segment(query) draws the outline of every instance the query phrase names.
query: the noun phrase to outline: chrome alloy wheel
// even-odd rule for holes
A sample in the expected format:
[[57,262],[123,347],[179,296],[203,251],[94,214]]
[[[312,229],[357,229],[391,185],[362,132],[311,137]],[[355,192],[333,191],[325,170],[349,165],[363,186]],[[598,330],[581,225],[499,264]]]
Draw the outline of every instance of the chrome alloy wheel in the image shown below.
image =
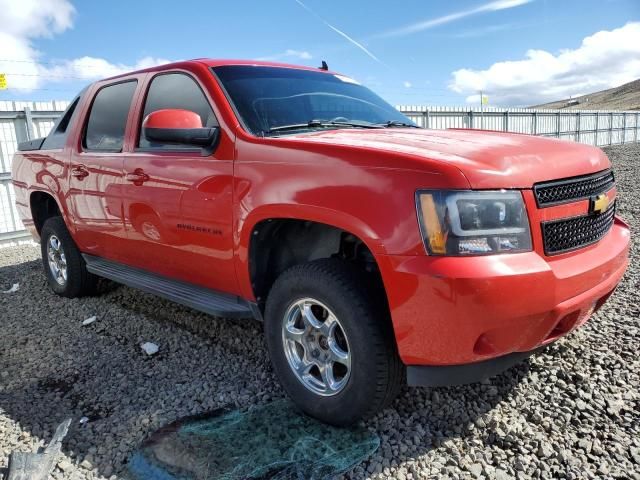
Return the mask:
[[64,285],[67,280],[67,263],[62,244],[58,237],[54,235],[51,235],[48,240],[47,247],[47,254],[49,267],[52,275],[56,282],[60,285]]
[[329,308],[317,300],[310,298],[304,298],[291,304],[284,315],[282,327],[282,335],[284,351],[290,367],[300,382],[309,390],[321,396],[331,396],[340,392],[347,384],[351,369],[351,357],[348,342],[344,331],[338,319]]

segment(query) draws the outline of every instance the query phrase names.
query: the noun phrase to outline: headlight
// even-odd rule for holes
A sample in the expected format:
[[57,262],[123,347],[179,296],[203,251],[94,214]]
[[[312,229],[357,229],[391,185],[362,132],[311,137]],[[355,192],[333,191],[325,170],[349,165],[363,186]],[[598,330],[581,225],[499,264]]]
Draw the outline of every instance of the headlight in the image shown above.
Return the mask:
[[416,195],[418,214],[425,245],[431,255],[476,255],[528,251],[532,248],[528,218],[521,193],[517,191],[419,191]]

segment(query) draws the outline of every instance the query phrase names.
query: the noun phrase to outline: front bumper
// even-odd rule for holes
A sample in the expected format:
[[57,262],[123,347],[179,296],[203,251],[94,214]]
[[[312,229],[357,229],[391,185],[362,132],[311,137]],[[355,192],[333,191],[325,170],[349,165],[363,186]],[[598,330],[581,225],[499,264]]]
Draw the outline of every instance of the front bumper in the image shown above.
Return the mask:
[[490,359],[472,363],[459,365],[432,366],[428,365],[413,365],[407,366],[407,382],[408,386],[436,387],[468,384],[478,382],[492,377],[499,374],[523,361],[545,347],[539,347],[538,349],[528,352],[516,352]]
[[387,293],[399,353],[402,360],[408,366],[430,366],[461,365],[484,361],[517,352],[531,352],[555,340],[583,324],[604,302],[620,282],[628,262],[630,234],[628,226],[618,218],[606,236],[598,243],[574,252],[547,258],[536,251],[525,253],[470,257],[386,256],[379,262]]

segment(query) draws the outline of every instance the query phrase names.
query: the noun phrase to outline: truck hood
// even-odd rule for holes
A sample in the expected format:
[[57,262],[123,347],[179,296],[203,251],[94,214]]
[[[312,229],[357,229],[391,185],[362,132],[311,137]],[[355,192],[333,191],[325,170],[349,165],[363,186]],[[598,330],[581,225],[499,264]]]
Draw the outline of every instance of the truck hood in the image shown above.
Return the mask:
[[458,167],[469,181],[471,188],[529,188],[536,182],[576,176],[596,172],[610,167],[610,162],[604,153],[598,148],[578,143],[535,136],[480,130],[457,129],[433,130],[406,128],[391,128],[382,130],[347,129],[316,132],[309,134],[295,135],[295,140],[307,143],[318,143],[357,148],[381,153],[392,152],[403,154],[419,163],[432,167],[434,162],[441,162]]

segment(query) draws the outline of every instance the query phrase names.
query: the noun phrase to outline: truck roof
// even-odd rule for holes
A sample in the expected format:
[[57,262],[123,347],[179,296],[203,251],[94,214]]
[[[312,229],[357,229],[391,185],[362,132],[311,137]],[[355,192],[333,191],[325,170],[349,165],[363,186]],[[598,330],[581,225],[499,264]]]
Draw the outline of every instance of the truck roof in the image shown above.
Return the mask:
[[289,68],[296,69],[314,71],[321,71],[335,74],[336,72],[321,70],[317,67],[313,67],[290,64],[278,62],[265,61],[241,59],[223,59],[199,58],[195,59],[174,62],[155,66],[143,69],[136,70],[110,77],[105,78],[105,80],[114,79],[129,75],[136,73],[140,73],[162,71],[170,69],[185,67],[190,65],[197,64],[205,65],[209,67],[225,66],[230,65],[242,65],[263,66]]

